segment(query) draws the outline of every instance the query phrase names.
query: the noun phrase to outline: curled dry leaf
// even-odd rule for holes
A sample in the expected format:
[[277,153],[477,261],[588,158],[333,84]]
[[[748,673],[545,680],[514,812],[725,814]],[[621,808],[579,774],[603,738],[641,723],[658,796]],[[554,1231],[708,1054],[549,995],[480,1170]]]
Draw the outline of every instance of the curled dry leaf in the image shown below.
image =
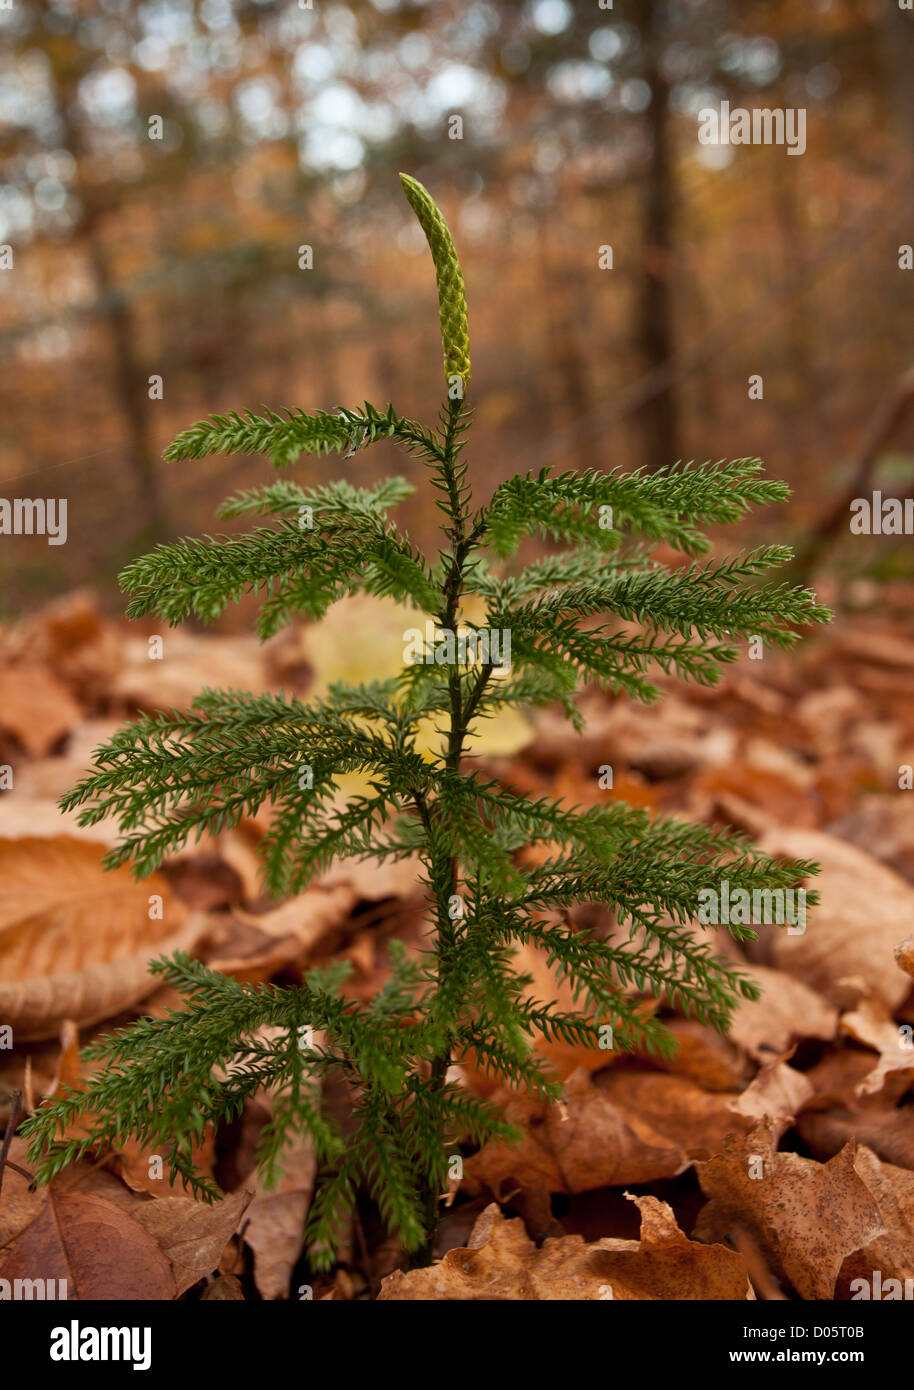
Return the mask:
[[669,1207],[653,1197],[634,1198],[641,1211],[641,1237],[638,1242],[608,1238],[589,1244],[577,1235],[546,1240],[539,1250],[527,1234],[521,1219],[505,1219],[495,1204],[486,1208],[476,1222],[467,1246],[455,1248],[430,1268],[392,1274],[382,1282],[380,1301],[425,1301],[575,1301],[697,1299],[744,1299],[750,1296],[746,1266],[738,1254],[722,1246],[704,1246],[691,1241],[681,1232]]
[[892,1020],[879,1005],[869,1000],[864,1000],[855,1011],[843,1015],[840,1030],[880,1055],[875,1067],[857,1084],[858,1095],[872,1095],[881,1092],[888,1077],[898,1072],[908,1079],[914,1074],[914,1052],[910,1026],[905,1030]]
[[694,1234],[704,1241],[722,1241],[731,1230],[748,1230],[774,1271],[789,1281],[803,1299],[832,1299],[835,1281],[847,1256],[869,1244],[885,1230],[875,1199],[854,1168],[855,1150],[851,1143],[824,1165],[790,1152],[776,1153],[772,1125],[764,1120],[746,1135],[729,1137],[721,1154],[695,1166],[703,1192],[710,1200],[699,1216]]
[[757,942],[749,944],[750,953],[757,961],[792,973],[839,1007],[853,1007],[865,990],[891,1013],[905,998],[910,986],[897,967],[894,955],[900,924],[914,917],[914,888],[872,856],[832,836],[812,830],[777,829],[766,833],[760,846],[767,854],[816,860],[821,864],[821,874],[807,886],[817,888],[821,902],[809,912],[805,934],[789,935],[783,927],[762,928]]
[[909,977],[914,978],[914,937],[909,937],[895,948],[895,958],[900,969],[906,973]]
[[804,1074],[793,1069],[784,1061],[778,1061],[761,1069],[753,1081],[739,1097],[729,1102],[730,1111],[753,1122],[768,1119],[771,1123],[771,1131],[775,1142],[786,1131],[814,1094],[814,1088]]
[[[914,1278],[914,1173],[883,1162],[869,1149],[862,1145],[857,1151],[855,1169],[877,1202],[885,1227],[885,1232],[863,1248],[848,1256],[841,1269],[836,1290],[837,1298],[866,1297],[861,1286],[852,1287],[853,1281],[864,1280],[869,1297],[873,1296],[876,1270],[882,1282],[881,1297],[903,1297],[904,1281]],[[886,1287],[886,1280],[900,1280],[898,1293]]]
[[[142,999],[155,987],[147,965],[151,958],[176,949],[191,949],[205,926],[201,918],[184,919],[184,909],[171,898],[166,883],[154,877],[139,884],[126,869],[103,871],[99,849],[88,843],[64,837],[53,839],[30,838],[0,841],[0,1014],[12,1026],[18,1042],[54,1036],[65,1019],[82,1026],[107,1018]],[[151,894],[161,895],[162,917],[150,917]]]

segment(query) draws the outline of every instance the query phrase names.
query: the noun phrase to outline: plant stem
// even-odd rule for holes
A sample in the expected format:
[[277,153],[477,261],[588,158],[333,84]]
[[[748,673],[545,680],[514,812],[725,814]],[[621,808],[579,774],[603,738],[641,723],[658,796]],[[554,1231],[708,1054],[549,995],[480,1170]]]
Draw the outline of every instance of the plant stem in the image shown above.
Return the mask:
[[[457,474],[455,446],[463,402],[451,402],[440,460],[447,499],[450,524],[444,529],[452,548],[448,557],[449,565],[444,584],[444,604],[438,620],[445,632],[456,632],[462,594],[464,567],[468,554],[475,542],[475,535],[466,535],[466,512]],[[456,934],[450,914],[450,898],[458,893],[460,879],[458,859],[443,860],[430,843],[430,879],[436,896],[436,981],[440,984],[456,941]],[[445,760],[446,771],[458,772],[468,722],[472,712],[469,704],[464,708],[459,667],[453,666],[449,674],[450,715]],[[413,1258],[414,1267],[432,1263],[438,1226],[440,1193],[433,1174],[426,1174],[422,1201],[425,1211],[426,1241]],[[451,1058],[451,1040],[449,1036],[444,1046],[432,1059],[428,1084],[434,1096],[443,1091]],[[430,813],[423,800],[422,810],[427,830],[431,829]],[[443,1123],[438,1142],[444,1146]],[[474,692],[473,707],[478,701],[480,692]]]

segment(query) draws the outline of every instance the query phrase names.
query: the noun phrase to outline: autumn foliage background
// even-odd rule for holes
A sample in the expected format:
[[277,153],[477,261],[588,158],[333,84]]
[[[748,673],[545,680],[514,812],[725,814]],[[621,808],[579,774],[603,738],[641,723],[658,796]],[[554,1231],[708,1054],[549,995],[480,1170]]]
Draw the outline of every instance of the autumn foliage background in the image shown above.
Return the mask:
[[[739,1297],[749,1278],[759,1297],[845,1297],[856,1275],[914,1273],[914,1112],[906,1099],[914,1070],[898,1029],[913,1018],[905,941],[914,915],[914,821],[898,768],[914,762],[911,538],[854,537],[828,519],[855,477],[900,497],[912,491],[909,365],[913,273],[899,268],[899,247],[914,241],[914,18],[889,0],[719,0],[493,3],[164,0],[152,5],[20,1],[0,14],[0,242],[13,246],[14,269],[0,271],[0,494],[68,498],[68,543],[0,537],[0,760],[14,770],[0,815],[0,1020],[15,1018],[17,1048],[0,1054],[0,1125],[18,1088],[30,1104],[79,1074],[75,1041],[151,998],[147,956],[183,943],[241,979],[293,981],[305,965],[347,954],[356,968],[349,988],[367,999],[383,979],[391,934],[417,946],[425,928],[415,874],[345,865],[287,905],[266,902],[256,876],[257,823],[181,855],[153,888],[97,868],[110,827],[79,833],[55,808],[105,734],[133,711],[187,703],[203,684],[319,691],[331,680],[382,677],[399,664],[404,616],[365,600],[258,649],[244,604],[209,633],[168,633],[161,663],[147,656],[155,624],[122,625],[116,571],[155,539],[213,529],[217,501],[266,477],[266,461],[231,457],[172,468],[159,460],[163,446],[194,419],[239,406],[330,408],[368,400],[427,418],[441,391],[431,262],[395,178],[405,168],[429,186],[451,223],[468,286],[473,353],[471,479],[482,496],[512,472],[543,467],[654,467],[679,459],[758,455],[795,489],[792,504],[753,518],[729,543],[822,541],[805,572],[839,620],[792,655],[742,661],[715,691],[674,690],[651,712],[593,694],[580,740],[548,718],[493,727],[480,753],[510,786],[587,805],[609,796],[749,831],[767,850],[820,859],[822,903],[803,938],[763,930],[750,958],[767,991],[724,1040],[680,1019],[678,1058],[666,1065],[557,1050],[553,1063],[570,1080],[564,1116],[506,1096],[527,1134],[521,1150],[472,1153],[445,1225],[445,1246],[460,1247],[483,1212],[477,1276],[510,1297],[591,1297],[609,1279],[629,1297]],[[73,1221],[75,1197],[117,1205],[146,1296],[287,1296],[308,1269],[299,1236],[315,1175],[307,1151],[292,1154],[283,1191],[245,1197],[267,1101],[200,1154],[232,1204],[209,1218],[148,1173],[148,1155],[126,1151],[73,1178],[66,1192],[27,1198],[7,1171],[0,1203],[0,1277],[48,1255],[50,1201]],[[696,111],[725,98],[734,106],[805,107],[808,149],[699,146]],[[367,1209],[340,1270],[317,1291],[341,1298],[375,1295],[399,1256]],[[647,1245],[677,1223],[689,1274],[670,1286],[646,1271],[636,1194]],[[403,512],[415,541],[432,547],[438,515],[424,490]],[[393,453],[382,445],[348,466],[359,483],[391,472]],[[177,1266],[177,1217],[201,1223],[196,1262]],[[103,1285],[80,1296],[128,1297],[119,1246]],[[441,1297],[411,1274],[386,1286],[386,1296]],[[448,1297],[475,1297],[472,1271],[450,1266]],[[767,1186],[745,1178],[750,1145],[771,1163]],[[580,1235],[601,1248],[555,1247],[551,1264],[535,1242]],[[304,459],[295,469],[307,486],[339,463]],[[150,925],[145,900],[158,889],[169,909]],[[600,766],[615,768],[612,792],[598,786]]]

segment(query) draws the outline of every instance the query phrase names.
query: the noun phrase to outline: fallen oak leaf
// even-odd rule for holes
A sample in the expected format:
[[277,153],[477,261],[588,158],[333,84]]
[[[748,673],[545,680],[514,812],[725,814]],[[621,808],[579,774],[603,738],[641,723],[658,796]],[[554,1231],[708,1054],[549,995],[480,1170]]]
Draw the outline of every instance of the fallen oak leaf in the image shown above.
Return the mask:
[[738,1254],[722,1246],[703,1246],[688,1240],[678,1227],[670,1207],[653,1197],[635,1198],[642,1217],[640,1242],[606,1238],[588,1245],[579,1234],[546,1240],[540,1249],[530,1239],[520,1218],[506,1219],[495,1204],[488,1206],[476,1221],[467,1246],[449,1250],[440,1262],[427,1268],[390,1274],[382,1283],[379,1301],[579,1301],[685,1299],[740,1299],[751,1297],[746,1266]]
[[590,1263],[595,1272],[609,1282],[614,1300],[732,1300],[753,1298],[747,1265],[740,1254],[721,1244],[704,1245],[688,1239],[681,1230],[669,1205],[651,1196],[636,1197],[626,1193],[641,1211],[641,1229],[639,1242],[605,1238],[598,1242]]
[[695,1165],[701,1189],[710,1200],[699,1215],[694,1234],[703,1241],[723,1241],[731,1229],[747,1228],[775,1272],[788,1280],[803,1299],[832,1299],[835,1282],[846,1257],[870,1243],[885,1230],[876,1201],[854,1168],[855,1146],[851,1142],[824,1165],[791,1152],[776,1153],[771,1122],[763,1120],[746,1135],[728,1137],[722,1153]]

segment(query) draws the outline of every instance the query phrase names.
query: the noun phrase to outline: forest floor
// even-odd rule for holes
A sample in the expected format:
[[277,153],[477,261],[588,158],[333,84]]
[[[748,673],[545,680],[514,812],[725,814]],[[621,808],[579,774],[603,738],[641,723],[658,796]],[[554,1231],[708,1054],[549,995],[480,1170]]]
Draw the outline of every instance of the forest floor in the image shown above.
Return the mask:
[[[552,1108],[497,1087],[467,1064],[454,1071],[464,1085],[504,1106],[524,1132],[520,1146],[464,1147],[463,1176],[446,1196],[435,1265],[412,1272],[369,1202],[360,1202],[335,1272],[312,1277],[301,1237],[315,1182],[315,1158],[306,1143],[290,1147],[279,1187],[267,1192],[253,1172],[257,1136],[270,1117],[269,1096],[250,1104],[234,1126],[206,1137],[197,1161],[227,1195],[210,1207],[171,1187],[139,1145],[97,1154],[33,1193],[22,1138],[12,1137],[0,1192],[0,1278],[66,1278],[76,1298],[572,1299],[847,1299],[875,1281],[914,1279],[914,1030],[914,640],[909,636],[912,589],[898,584],[858,595],[859,608],[788,655],[767,653],[729,668],[713,690],[659,680],[666,698],[648,709],[591,692],[582,736],[552,713],[490,725],[474,752],[490,773],[521,794],[558,796],[583,807],[616,798],[663,813],[742,829],[768,852],[818,860],[822,868],[805,932],[765,925],[745,948],[718,930],[714,948],[739,959],[764,988],[760,1001],[739,1004],[728,1037],[658,1006],[679,1047],[670,1061],[548,1043],[543,1055],[565,1082],[565,1100]],[[377,640],[387,620],[374,600],[350,600],[328,627],[293,631],[261,648],[252,637],[166,634],[162,660],[151,660],[147,634],[102,617],[88,594],[75,593],[0,633],[0,765],[0,903],[0,1130],[20,1091],[25,1112],[87,1074],[78,1048],[99,1032],[177,1003],[147,972],[148,960],[181,946],[240,980],[294,983],[310,965],[347,958],[350,997],[369,999],[384,980],[391,937],[418,951],[429,928],[415,864],[342,863],[280,907],[261,896],[257,855],[261,818],[187,848],[150,883],[99,867],[117,827],[80,828],[55,802],[90,765],[92,749],[136,710],[186,705],[204,685],[315,691],[329,680],[383,674]],[[561,997],[540,957],[523,959],[538,998]],[[603,908],[585,907],[572,914],[576,924],[606,935],[615,926]],[[149,921],[151,892],[162,895],[163,913]],[[345,1124],[346,1095],[327,1096]]]

